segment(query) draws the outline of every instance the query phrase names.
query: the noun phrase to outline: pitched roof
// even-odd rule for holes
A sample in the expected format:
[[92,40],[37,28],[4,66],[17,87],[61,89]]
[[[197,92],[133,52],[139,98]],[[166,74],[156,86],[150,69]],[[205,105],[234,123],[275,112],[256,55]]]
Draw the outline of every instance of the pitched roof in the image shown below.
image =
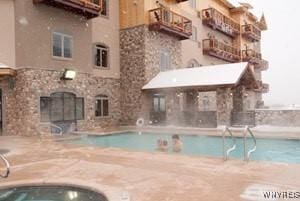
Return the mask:
[[[201,67],[187,68],[172,70],[164,72],[161,72],[142,88],[143,90],[154,89],[179,88],[189,88],[194,87],[198,88],[221,87],[232,87],[238,84],[248,68],[248,63],[244,62],[242,63],[226,64],[210,66]],[[252,77],[254,78],[254,73],[252,73]]]

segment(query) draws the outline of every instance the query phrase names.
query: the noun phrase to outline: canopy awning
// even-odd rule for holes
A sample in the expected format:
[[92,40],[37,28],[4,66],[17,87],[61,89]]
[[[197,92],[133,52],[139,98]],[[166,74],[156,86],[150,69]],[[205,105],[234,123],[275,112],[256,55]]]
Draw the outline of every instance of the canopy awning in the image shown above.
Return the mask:
[[16,70],[14,68],[10,67],[7,65],[0,62],[0,76],[14,76],[16,74]]
[[208,66],[202,67],[186,68],[167,71],[161,72],[142,88],[143,90],[166,89],[172,88],[189,89],[195,88],[196,89],[205,91],[210,90],[215,90],[218,88],[226,87],[230,88],[242,83],[242,82],[246,85],[255,88],[257,87],[257,82],[255,78],[254,71],[250,68],[246,62],[241,63],[227,64]]

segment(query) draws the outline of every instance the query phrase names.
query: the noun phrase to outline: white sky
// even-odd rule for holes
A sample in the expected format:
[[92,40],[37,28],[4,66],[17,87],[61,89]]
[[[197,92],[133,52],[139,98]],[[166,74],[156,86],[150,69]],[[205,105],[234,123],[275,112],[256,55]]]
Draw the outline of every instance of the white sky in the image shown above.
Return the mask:
[[253,12],[259,16],[264,12],[268,25],[269,30],[263,32],[262,49],[263,57],[269,61],[269,70],[263,72],[263,78],[265,82],[270,84],[270,93],[265,95],[264,98],[266,104],[300,104],[300,41],[298,37],[300,37],[300,0],[287,0],[283,1],[279,0],[246,0],[254,6]]

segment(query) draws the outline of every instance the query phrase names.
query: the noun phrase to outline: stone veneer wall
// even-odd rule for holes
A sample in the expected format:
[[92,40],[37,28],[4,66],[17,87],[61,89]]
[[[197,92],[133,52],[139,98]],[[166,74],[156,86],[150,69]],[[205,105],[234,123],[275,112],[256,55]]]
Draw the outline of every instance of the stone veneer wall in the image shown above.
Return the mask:
[[[120,83],[119,79],[94,77],[93,75],[84,73],[77,73],[75,80],[69,81],[64,81],[60,80],[63,71],[58,71],[35,69],[21,69],[17,71],[17,75],[14,79],[14,87],[12,88],[4,87],[4,106],[5,134],[10,135],[37,135],[41,130],[44,123],[40,123],[40,96],[50,96],[51,93],[56,92],[72,92],[78,97],[84,97],[85,113],[85,119],[78,121],[78,129],[92,129],[96,127],[118,125],[121,117],[120,110]],[[109,96],[109,105],[110,117],[100,118],[95,117],[95,96],[100,94],[103,94]]]
[[255,113],[256,125],[270,125],[274,126],[293,127],[300,127],[300,110],[265,110],[261,109],[263,110],[256,110]]
[[[159,32],[153,31],[149,31],[147,25],[143,25],[120,30],[120,35],[121,73],[121,97],[122,123],[126,125],[133,125],[139,117],[143,117],[147,123],[149,122],[152,99],[152,95],[147,92],[143,92],[142,87],[160,72],[160,52],[162,47],[169,50],[171,54],[172,68],[179,68],[181,65],[181,42],[175,38]],[[175,96],[171,95],[166,98],[168,102],[172,102]],[[166,113],[171,115],[174,113],[170,111]],[[169,117],[170,120],[173,117]]]

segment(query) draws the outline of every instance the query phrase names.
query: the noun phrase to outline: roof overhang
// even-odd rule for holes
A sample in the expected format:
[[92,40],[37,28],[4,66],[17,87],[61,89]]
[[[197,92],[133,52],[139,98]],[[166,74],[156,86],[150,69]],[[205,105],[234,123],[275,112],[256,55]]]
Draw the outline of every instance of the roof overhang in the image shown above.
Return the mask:
[[214,91],[220,88],[233,88],[241,84],[246,86],[249,88],[257,88],[258,86],[253,69],[247,63],[243,62],[244,63],[227,64],[210,66],[190,68],[186,68],[167,71],[165,72],[161,72],[157,75],[144,86],[143,86],[142,90],[160,90],[169,89],[190,90],[194,89],[200,91]]
[[13,67],[9,67],[8,65],[1,63],[0,64],[0,76],[14,76],[16,75],[16,71]]

